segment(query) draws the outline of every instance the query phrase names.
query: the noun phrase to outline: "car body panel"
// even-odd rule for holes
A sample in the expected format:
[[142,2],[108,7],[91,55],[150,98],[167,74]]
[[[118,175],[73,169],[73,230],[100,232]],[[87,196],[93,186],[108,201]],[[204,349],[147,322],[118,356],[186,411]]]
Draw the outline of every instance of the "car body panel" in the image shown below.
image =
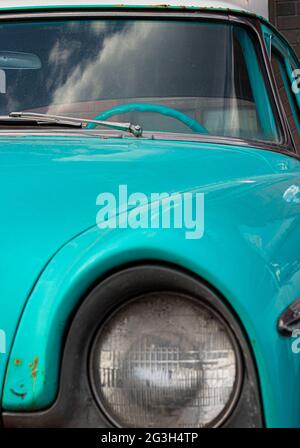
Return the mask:
[[[222,294],[237,313],[251,340],[259,371],[267,421],[270,426],[281,424],[288,426],[300,425],[298,406],[300,396],[295,389],[295,379],[300,372],[300,359],[291,351],[291,341],[277,334],[276,323],[281,312],[300,295],[300,275],[299,244],[300,207],[298,189],[300,185],[300,162],[294,157],[257,149],[224,145],[127,139],[30,137],[2,140],[0,152],[6,155],[1,178],[2,184],[11,186],[4,196],[7,205],[1,221],[9,226],[22,216],[25,227],[17,225],[15,232],[8,232],[2,243],[6,249],[1,254],[2,277],[6,277],[0,296],[1,308],[6,307],[6,314],[1,316],[1,327],[8,328],[8,346],[12,339],[30,289],[34,285],[19,324],[8,367],[2,407],[7,410],[35,410],[50,406],[57,393],[61,349],[65,330],[72,312],[92,285],[109,271],[125,264],[150,260],[173,263],[196,274],[211,284]],[[170,193],[188,191],[205,192],[205,234],[200,240],[187,240],[183,229],[128,229],[100,230],[96,225],[96,195],[108,191],[117,194],[118,184],[127,184],[130,192],[142,192],[148,195],[153,191]],[[18,247],[18,266],[13,266],[14,252],[9,265],[6,254],[13,245]],[[15,280],[20,265],[26,268],[25,275]],[[19,297],[11,288],[16,282],[21,293]],[[33,256],[28,258],[30,244]]]
[[[292,349],[293,339],[281,337],[277,330],[277,318],[293,301],[300,297],[300,160],[270,145],[269,151],[255,148],[256,144],[241,146],[236,142],[231,144],[122,138],[101,138],[94,136],[5,136],[0,134],[1,235],[0,272],[0,331],[6,330],[5,353],[0,353],[0,388],[2,392],[2,406],[4,410],[29,412],[50,407],[58,394],[60,365],[65,335],[72,315],[92,286],[112,271],[128,264],[142,263],[148,260],[175,265],[208,282],[224,297],[224,301],[236,314],[248,338],[255,356],[266,424],[270,427],[300,427],[300,392],[297,381],[300,373],[300,358]],[[99,193],[108,192],[116,194],[119,184],[128,184],[129,192],[142,192],[149,196],[153,192],[201,192],[205,194],[205,234],[200,240],[186,240],[185,229],[127,229],[101,230],[95,225],[97,209],[96,198]],[[171,8],[182,9],[179,2],[174,0],[167,6],[148,0],[141,6],[135,1],[128,0],[125,5],[91,0],[84,5],[78,0],[51,0],[31,1],[1,2],[1,15],[19,10],[39,12],[58,9],[116,8],[121,9],[156,7],[167,12]],[[210,2],[186,1],[184,8],[227,10],[223,3],[210,7]],[[247,16],[251,14],[239,8],[238,13]]]

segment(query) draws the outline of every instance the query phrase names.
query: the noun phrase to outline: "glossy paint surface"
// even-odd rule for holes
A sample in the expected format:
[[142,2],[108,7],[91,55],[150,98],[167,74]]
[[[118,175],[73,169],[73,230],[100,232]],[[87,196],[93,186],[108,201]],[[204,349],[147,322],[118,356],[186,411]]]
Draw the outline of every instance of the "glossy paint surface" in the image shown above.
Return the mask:
[[[172,263],[198,275],[213,285],[236,312],[251,342],[258,368],[266,419],[268,426],[300,426],[298,379],[300,374],[300,356],[292,352],[292,340],[280,337],[275,325],[281,312],[300,295],[300,162],[294,158],[273,152],[251,148],[199,143],[158,141],[138,139],[102,139],[94,137],[2,137],[0,148],[1,221],[0,248],[0,327],[7,332],[7,354],[0,354],[0,383],[4,381],[5,371],[8,363],[2,406],[8,410],[31,410],[45,408],[53,402],[57,393],[63,336],[71,313],[94,283],[109,271],[130,262],[149,260]],[[185,229],[122,229],[100,230],[96,225],[96,197],[103,192],[118,194],[119,184],[128,185],[128,193],[178,192],[189,191],[205,193],[205,234],[199,241],[185,239]]]

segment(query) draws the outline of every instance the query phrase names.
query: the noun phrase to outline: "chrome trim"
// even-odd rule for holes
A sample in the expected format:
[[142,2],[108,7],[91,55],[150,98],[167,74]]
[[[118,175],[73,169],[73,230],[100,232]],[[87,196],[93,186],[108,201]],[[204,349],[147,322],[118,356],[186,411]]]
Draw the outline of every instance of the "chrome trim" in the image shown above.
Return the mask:
[[277,326],[279,333],[283,336],[289,337],[293,337],[295,333],[300,331],[300,297],[290,305],[281,315],[278,320]]
[[142,128],[138,125],[130,123],[125,123],[105,121],[98,120],[94,119],[90,119],[71,117],[58,115],[38,113],[26,112],[10,112],[9,117],[13,118],[36,119],[40,119],[42,124],[44,122],[50,121],[59,125],[59,123],[66,124],[77,124],[81,126],[84,124],[88,124],[92,123],[98,126],[108,127],[112,129],[130,132],[136,137],[142,136]]
[[137,7],[114,7],[106,7],[101,5],[95,9],[91,8],[83,9],[74,8],[73,10],[68,9],[63,11],[58,9],[46,10],[44,12],[28,11],[23,11],[8,13],[0,10],[0,20],[19,20],[28,19],[33,20],[38,19],[51,18],[55,19],[60,18],[68,18],[73,17],[80,18],[109,17],[113,18],[132,17],[143,17],[152,18],[156,17],[171,18],[180,18],[184,17],[191,18],[206,18],[220,20],[224,20],[224,17],[228,19],[228,10],[220,11],[207,10],[206,12],[199,10],[193,11],[188,9],[184,12],[178,8],[178,10],[165,8]]

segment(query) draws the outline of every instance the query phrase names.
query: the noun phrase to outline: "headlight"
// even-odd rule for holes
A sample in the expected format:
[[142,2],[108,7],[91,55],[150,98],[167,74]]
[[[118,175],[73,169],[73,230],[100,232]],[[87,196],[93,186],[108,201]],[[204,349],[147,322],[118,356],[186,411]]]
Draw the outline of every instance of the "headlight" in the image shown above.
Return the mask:
[[95,395],[102,409],[110,420],[119,427],[192,427],[217,426],[222,423],[232,408],[238,395],[241,374],[239,351],[233,335],[225,322],[216,312],[203,303],[183,295],[167,293],[153,293],[132,300],[118,310],[100,329],[93,346],[91,360],[91,377]]

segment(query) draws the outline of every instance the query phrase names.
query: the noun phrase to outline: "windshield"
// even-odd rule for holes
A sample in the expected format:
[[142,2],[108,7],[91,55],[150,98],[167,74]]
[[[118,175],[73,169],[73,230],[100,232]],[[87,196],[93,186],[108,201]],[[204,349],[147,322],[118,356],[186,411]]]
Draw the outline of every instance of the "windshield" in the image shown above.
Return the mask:
[[3,23],[0,27],[0,115],[6,115],[13,111],[25,111],[65,115],[82,118],[138,123],[146,131],[158,131],[184,134],[195,133],[217,136],[278,142],[280,138],[259,55],[253,38],[246,28],[226,23],[137,20],[116,20],[76,20],[68,21]]

